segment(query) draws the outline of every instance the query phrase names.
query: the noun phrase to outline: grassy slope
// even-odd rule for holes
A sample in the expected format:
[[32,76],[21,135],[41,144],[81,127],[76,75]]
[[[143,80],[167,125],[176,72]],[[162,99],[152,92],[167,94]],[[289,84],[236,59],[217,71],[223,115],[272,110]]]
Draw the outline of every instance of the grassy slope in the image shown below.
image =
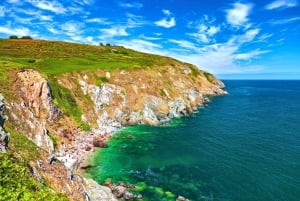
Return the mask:
[[40,159],[40,155],[37,150],[39,149],[33,142],[29,140],[22,134],[18,133],[13,130],[6,127],[11,135],[11,142],[9,146],[9,150],[7,154],[0,153],[0,200],[18,200],[22,201],[47,200],[60,201],[64,201],[68,200],[65,196],[56,193],[51,189],[45,185],[38,182],[33,178],[27,167],[30,161]]
[[57,42],[37,40],[12,40],[0,39],[0,59],[3,61],[9,61],[18,63],[36,68],[49,76],[75,71],[82,70],[105,69],[111,71],[117,69],[131,70],[157,66],[163,66],[174,63],[179,63],[179,61],[166,57],[138,52],[118,46],[95,46],[61,42]]

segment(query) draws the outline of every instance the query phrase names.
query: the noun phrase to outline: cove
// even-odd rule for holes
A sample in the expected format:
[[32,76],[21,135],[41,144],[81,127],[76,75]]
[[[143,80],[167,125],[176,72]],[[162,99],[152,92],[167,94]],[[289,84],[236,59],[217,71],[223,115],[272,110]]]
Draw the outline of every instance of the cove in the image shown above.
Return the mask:
[[94,166],[86,174],[101,184],[109,177],[115,182],[122,181],[137,185],[136,191],[143,195],[143,200],[176,200],[177,195],[181,195],[191,200],[242,201],[261,201],[272,200],[299,201],[300,195],[300,81],[225,81],[229,95],[213,98],[210,104],[201,109],[196,113],[190,116],[172,120],[169,124],[157,127],[141,125],[126,128],[114,136],[110,141],[108,149],[99,149],[90,159]]

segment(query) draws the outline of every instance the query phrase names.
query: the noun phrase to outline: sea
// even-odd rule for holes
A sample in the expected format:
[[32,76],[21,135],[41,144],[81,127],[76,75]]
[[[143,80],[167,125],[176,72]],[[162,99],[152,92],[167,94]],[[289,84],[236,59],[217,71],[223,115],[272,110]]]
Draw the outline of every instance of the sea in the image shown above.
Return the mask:
[[94,166],[85,174],[101,184],[110,179],[114,182],[120,181],[136,185],[134,192],[142,195],[145,201],[175,200],[180,195],[192,201],[300,201],[300,81],[286,80],[224,80],[228,95],[210,98],[210,103],[204,106],[190,116],[173,119],[170,123],[160,126],[153,126],[139,125],[125,128],[114,136],[109,143],[109,147],[105,149],[100,149],[89,159]]

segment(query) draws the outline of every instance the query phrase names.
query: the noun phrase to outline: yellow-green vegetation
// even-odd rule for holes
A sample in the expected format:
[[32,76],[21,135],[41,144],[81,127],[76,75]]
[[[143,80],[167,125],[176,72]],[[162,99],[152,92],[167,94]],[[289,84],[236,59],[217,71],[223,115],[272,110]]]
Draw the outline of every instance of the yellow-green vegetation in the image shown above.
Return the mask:
[[50,83],[53,97],[54,97],[54,104],[55,104],[62,110],[65,115],[74,117],[77,122],[81,122],[81,117],[82,113],[77,104],[75,99],[72,94],[72,92],[68,89],[62,86],[54,79],[50,79]]
[[0,162],[1,160],[0,167],[0,200],[8,200],[29,201],[33,201],[37,200],[42,201],[64,201],[69,199],[60,194],[54,193],[54,191],[47,187],[42,184],[38,183],[32,176],[25,164],[19,162],[13,155],[9,154],[9,155],[0,153]]
[[68,200],[66,197],[60,194],[56,193],[50,188],[45,185],[40,183],[33,178],[29,170],[28,165],[30,160],[36,160],[40,158],[38,150],[39,149],[33,142],[29,140],[23,135],[14,131],[9,128],[5,128],[10,132],[11,136],[11,140],[9,146],[9,150],[7,154],[0,153],[0,200],[5,200],[32,201],[39,200],[44,201],[45,200],[56,201],[63,201]]
[[205,77],[208,81],[212,83],[214,79],[213,75],[207,72],[205,72],[203,73]]
[[47,75],[56,75],[74,71],[104,69],[111,71],[111,70],[120,69],[128,70],[141,69],[154,66],[162,66],[178,62],[176,60],[166,57],[143,53],[135,51],[119,46],[99,46],[78,44],[62,42],[58,42],[38,40],[16,40],[0,39],[0,59],[3,61],[8,61],[17,63],[37,69]]

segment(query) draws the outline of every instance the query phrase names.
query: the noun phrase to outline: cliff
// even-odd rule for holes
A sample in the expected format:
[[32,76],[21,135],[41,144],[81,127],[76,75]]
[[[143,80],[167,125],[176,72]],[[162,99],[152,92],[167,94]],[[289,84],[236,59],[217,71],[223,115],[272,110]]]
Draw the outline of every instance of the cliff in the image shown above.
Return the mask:
[[[122,47],[106,47],[83,45],[68,43],[33,40],[0,40],[0,75],[1,79],[0,110],[0,150],[4,153],[8,149],[10,156],[19,155],[23,157],[24,153],[32,151],[37,153],[35,157],[24,157],[28,172],[41,184],[65,195],[71,200],[85,200],[89,197],[95,200],[110,197],[109,200],[115,200],[107,187],[98,186],[90,180],[84,180],[80,175],[81,162],[87,154],[93,151],[94,147],[106,147],[106,138],[127,125],[145,124],[158,125],[171,120],[172,118],[190,114],[209,100],[209,96],[224,95],[224,84],[212,75],[199,69],[193,65],[181,62],[170,58],[136,52]],[[33,142],[36,147],[31,150],[16,143],[22,136],[26,136],[26,140]],[[14,163],[24,165],[24,160],[17,157]],[[12,136],[8,145],[9,135],[6,130],[9,130]]]

